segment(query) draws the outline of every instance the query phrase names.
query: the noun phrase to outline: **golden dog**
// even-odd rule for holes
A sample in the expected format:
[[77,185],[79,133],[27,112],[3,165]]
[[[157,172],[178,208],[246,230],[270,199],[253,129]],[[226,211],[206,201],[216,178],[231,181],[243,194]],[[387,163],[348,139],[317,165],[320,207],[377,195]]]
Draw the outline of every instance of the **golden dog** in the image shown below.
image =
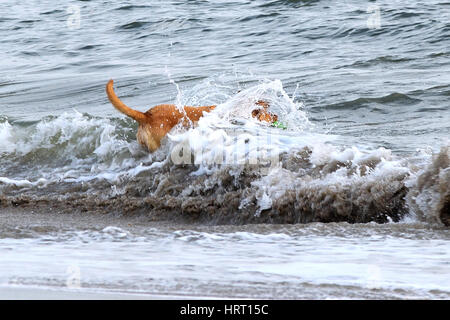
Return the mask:
[[[113,79],[106,84],[106,92],[109,99],[113,106],[121,112],[137,121],[139,125],[137,135],[137,139],[140,144],[148,148],[151,153],[160,147],[161,141],[170,130],[182,120],[184,125],[188,126],[195,123],[203,116],[203,112],[210,112],[217,106],[197,106],[199,107],[187,106],[184,107],[184,113],[179,110],[174,104],[164,104],[155,106],[144,113],[130,108],[123,103],[116,95],[113,88]],[[252,111],[252,116],[256,118],[260,121],[264,121],[270,123],[277,121],[278,117],[272,114],[267,111],[268,103],[261,100],[255,103],[263,107]]]

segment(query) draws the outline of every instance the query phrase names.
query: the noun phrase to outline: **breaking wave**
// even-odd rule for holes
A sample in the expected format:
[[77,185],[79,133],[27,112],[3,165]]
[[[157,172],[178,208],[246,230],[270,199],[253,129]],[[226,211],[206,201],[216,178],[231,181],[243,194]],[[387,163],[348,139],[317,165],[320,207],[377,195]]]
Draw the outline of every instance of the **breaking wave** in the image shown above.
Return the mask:
[[[55,207],[63,211],[87,211],[133,213],[145,213],[156,219],[178,219],[211,223],[303,223],[317,221],[380,222],[399,221],[407,215],[434,223],[450,224],[449,204],[450,196],[449,146],[444,144],[438,154],[421,151],[407,158],[397,156],[385,148],[372,149],[333,144],[334,136],[322,133],[310,123],[301,103],[296,102],[284,92],[281,80],[265,81],[238,92],[202,92],[208,99],[213,95],[223,99],[215,110],[201,118],[196,127],[188,130],[176,126],[156,153],[150,154],[138,145],[135,138],[136,124],[131,119],[95,117],[75,111],[45,118],[35,123],[15,123],[0,117],[0,205]],[[270,103],[272,112],[278,114],[283,127],[274,127],[257,121],[250,116],[255,102],[262,99]],[[177,96],[179,103],[193,104],[202,102],[202,97],[187,94]]]

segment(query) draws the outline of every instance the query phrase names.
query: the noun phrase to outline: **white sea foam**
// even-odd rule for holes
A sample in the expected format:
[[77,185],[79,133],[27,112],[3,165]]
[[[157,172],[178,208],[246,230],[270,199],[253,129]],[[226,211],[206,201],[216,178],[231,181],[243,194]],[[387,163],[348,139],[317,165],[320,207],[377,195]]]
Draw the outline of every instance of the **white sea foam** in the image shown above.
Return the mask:
[[[310,132],[311,124],[302,110],[302,105],[293,102],[283,89],[281,81],[266,81],[244,90],[218,105],[214,111],[201,118],[196,127],[188,130],[177,126],[169,135],[163,148],[166,154],[157,153],[149,155],[133,140],[129,141],[117,133],[125,129],[110,119],[90,117],[75,110],[53,117],[43,119],[34,126],[16,128],[5,122],[0,124],[1,149],[5,152],[11,154],[16,151],[17,157],[28,156],[37,170],[29,177],[30,183],[40,178],[57,181],[84,182],[96,179],[115,181],[122,175],[135,176],[142,172],[162,165],[168,153],[174,164],[191,163],[191,154],[198,169],[196,174],[211,173],[215,166],[226,165],[258,164],[277,160],[280,153],[320,142],[333,141],[333,136]],[[278,114],[281,122],[287,125],[287,130],[273,128],[252,118],[251,112],[255,107],[255,102],[262,99],[271,103],[271,112]],[[190,154],[180,159],[177,154],[182,148]]]
[[13,185],[17,187],[27,187],[40,186],[44,185],[48,183],[48,179],[41,178],[37,180],[32,182],[28,180],[24,179],[12,179],[5,177],[0,177],[0,183],[6,184]]
[[[311,132],[312,126],[302,108],[302,104],[296,103],[289,97],[283,89],[281,81],[267,81],[242,91],[221,104],[213,111],[204,115],[198,122],[197,127],[187,131],[176,129],[168,136],[173,145],[171,156],[174,164],[184,164],[191,163],[191,155],[194,155],[194,164],[199,165],[199,170],[195,174],[201,174],[211,172],[211,167],[223,165],[264,164],[268,162],[277,162],[281,153],[299,149],[305,146],[321,142],[332,141],[334,136]],[[287,125],[287,130],[271,127],[268,123],[259,122],[250,115],[256,107],[255,103],[259,100],[264,100],[270,103],[270,111],[278,115],[280,122]]]
[[12,127],[6,119],[5,122],[0,122],[0,154],[4,152],[9,153],[14,152],[16,143],[15,145],[13,138]]
[[[294,102],[284,90],[280,80],[262,82],[229,96],[211,112],[204,115],[193,128],[186,129],[178,125],[170,132],[157,152],[150,154],[138,145],[130,130],[129,124],[120,120],[94,117],[74,111],[66,112],[59,116],[45,118],[32,126],[16,126],[4,121],[0,123],[0,149],[5,165],[1,173],[0,184],[23,188],[39,187],[63,182],[81,184],[105,181],[111,185],[110,194],[116,195],[125,193],[122,184],[151,170],[161,170],[166,165],[196,165],[189,173],[194,176],[209,176],[200,185],[184,187],[183,195],[209,190],[222,183],[224,170],[237,179],[248,165],[259,169],[250,184],[254,192],[240,199],[240,210],[257,203],[256,216],[279,205],[280,200],[297,203],[301,199],[311,202],[310,208],[318,208],[328,202],[329,197],[335,199],[333,206],[342,206],[342,212],[348,212],[348,198],[338,204],[340,197],[350,192],[356,197],[357,192],[370,192],[370,197],[364,200],[363,196],[350,205],[367,204],[376,199],[382,199],[384,194],[400,190],[404,176],[417,177],[417,169],[409,160],[397,157],[388,149],[382,148],[367,150],[358,146],[339,147],[333,144],[335,136],[322,133],[310,123],[301,103]],[[279,121],[287,126],[286,130],[272,127],[268,124],[254,119],[251,114],[257,100],[264,100],[270,103],[270,111],[278,115]],[[282,156],[294,157],[303,150],[308,153],[307,157],[297,159],[307,163],[309,172],[300,167],[291,169],[282,166]],[[435,187],[426,189],[423,194],[416,196],[438,204],[441,198]],[[423,167],[429,162],[430,154],[425,152],[421,157]],[[180,101],[186,100],[181,90],[176,98]],[[424,201],[417,201],[417,205],[425,208]],[[158,186],[168,183],[159,181]]]

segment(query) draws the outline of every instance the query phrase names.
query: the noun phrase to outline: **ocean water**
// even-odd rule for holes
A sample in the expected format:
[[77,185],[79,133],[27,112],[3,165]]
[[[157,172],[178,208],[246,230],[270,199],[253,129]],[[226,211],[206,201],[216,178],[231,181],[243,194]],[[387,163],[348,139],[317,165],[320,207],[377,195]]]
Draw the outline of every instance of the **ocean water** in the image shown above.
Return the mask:
[[[450,49],[450,3],[441,0],[415,4],[405,1],[169,1],[68,1],[63,4],[42,0],[22,2],[8,0],[0,2],[0,285],[149,294],[188,297],[287,298],[450,298]],[[130,106],[144,112],[156,104],[197,105],[218,105],[192,128],[174,127],[157,152],[151,154],[138,145],[136,137],[137,124],[114,109],[105,95],[105,84],[114,78],[116,93]],[[271,127],[250,117],[255,101],[265,99],[286,129]]]

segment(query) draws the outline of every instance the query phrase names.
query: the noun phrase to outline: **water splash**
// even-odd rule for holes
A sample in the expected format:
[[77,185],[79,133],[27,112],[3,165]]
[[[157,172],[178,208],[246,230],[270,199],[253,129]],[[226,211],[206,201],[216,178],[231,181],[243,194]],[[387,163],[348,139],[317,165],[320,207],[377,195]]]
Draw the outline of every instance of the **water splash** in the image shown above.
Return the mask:
[[[178,126],[173,129],[157,152],[149,154],[136,143],[134,133],[136,124],[130,120],[100,118],[77,112],[67,112],[57,117],[47,117],[31,125],[10,124],[5,118],[0,124],[2,166],[0,174],[1,203],[6,205],[16,203],[59,203],[84,210],[117,211],[142,211],[162,215],[169,212],[181,213],[185,217],[201,217],[223,222],[303,222],[320,221],[379,222],[398,221],[408,213],[410,208],[420,213],[416,218],[447,223],[448,190],[444,187],[449,185],[447,146],[435,160],[424,154],[418,163],[414,158],[401,158],[384,148],[366,150],[358,146],[340,147],[333,145],[334,136],[322,133],[310,123],[302,104],[294,102],[285,91],[280,80],[263,80],[238,92],[231,86],[224,86],[216,79],[205,79],[203,90],[193,89],[199,96],[188,90],[177,95],[177,101],[202,101],[209,96],[218,100],[217,108],[200,119],[196,126],[188,129]],[[271,109],[288,128],[283,130],[255,120],[250,114],[258,100],[268,101]]]

